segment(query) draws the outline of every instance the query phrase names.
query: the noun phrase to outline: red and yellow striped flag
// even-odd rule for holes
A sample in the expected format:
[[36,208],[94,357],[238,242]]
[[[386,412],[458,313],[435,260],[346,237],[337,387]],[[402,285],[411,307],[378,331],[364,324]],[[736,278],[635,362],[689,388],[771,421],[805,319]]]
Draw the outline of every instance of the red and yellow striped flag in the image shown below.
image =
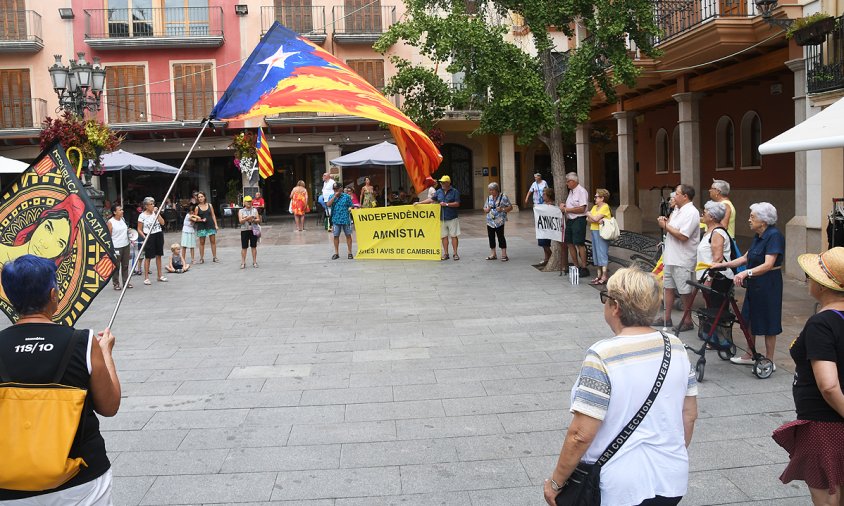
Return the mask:
[[261,128],[259,126],[256,145],[259,173],[262,179],[266,179],[274,174],[274,167],[269,147]]

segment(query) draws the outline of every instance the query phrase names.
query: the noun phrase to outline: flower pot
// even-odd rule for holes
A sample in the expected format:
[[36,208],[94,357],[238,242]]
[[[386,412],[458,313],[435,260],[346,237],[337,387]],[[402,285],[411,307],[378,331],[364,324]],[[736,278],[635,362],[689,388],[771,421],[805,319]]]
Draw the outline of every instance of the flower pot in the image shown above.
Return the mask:
[[794,41],[800,46],[817,45],[821,44],[825,41],[826,37],[835,27],[835,18],[829,17],[816,22],[794,32]]

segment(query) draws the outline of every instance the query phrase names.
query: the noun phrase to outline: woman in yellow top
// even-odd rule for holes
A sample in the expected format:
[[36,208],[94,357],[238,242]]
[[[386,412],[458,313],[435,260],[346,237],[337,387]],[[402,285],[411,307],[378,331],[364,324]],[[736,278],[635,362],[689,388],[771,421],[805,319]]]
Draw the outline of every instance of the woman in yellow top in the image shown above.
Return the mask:
[[600,225],[604,219],[608,219],[612,217],[610,208],[607,202],[610,195],[607,189],[599,188],[594,195],[595,203],[591,209],[587,216],[587,220],[590,224],[592,239],[592,249],[593,263],[596,268],[597,277],[592,280],[589,284],[596,285],[601,285],[605,284],[608,278],[608,242],[600,236]]

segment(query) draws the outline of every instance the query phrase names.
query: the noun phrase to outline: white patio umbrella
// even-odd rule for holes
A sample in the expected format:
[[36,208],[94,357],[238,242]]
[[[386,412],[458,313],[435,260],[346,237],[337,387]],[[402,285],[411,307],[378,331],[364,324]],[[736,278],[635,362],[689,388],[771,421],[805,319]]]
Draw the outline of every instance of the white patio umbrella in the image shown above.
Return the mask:
[[0,173],[5,174],[19,174],[28,168],[29,164],[24,162],[9,158],[0,156]]
[[759,146],[759,152],[763,155],[820,149],[839,148],[844,147],[844,100],[840,99],[822,111]]
[[119,150],[102,155],[102,167],[107,172],[120,171],[120,201],[124,204],[123,195],[123,171],[128,170],[134,170],[144,172],[156,172],[170,174],[177,174],[179,169],[143,156],[121,150]]
[[402,166],[404,162],[396,145],[386,141],[382,143],[365,148],[331,160],[330,163],[341,167],[363,166],[374,165],[384,167],[385,177],[384,193],[385,197],[385,205],[388,201],[387,167],[392,166]]

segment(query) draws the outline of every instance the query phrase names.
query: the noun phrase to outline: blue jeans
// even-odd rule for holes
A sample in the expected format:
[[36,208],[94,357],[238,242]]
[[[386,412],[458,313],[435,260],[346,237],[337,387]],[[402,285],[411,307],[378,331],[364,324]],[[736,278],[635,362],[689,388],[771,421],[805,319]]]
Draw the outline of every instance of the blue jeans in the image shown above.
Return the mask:
[[600,230],[591,230],[592,238],[592,247],[593,265],[604,267],[608,265],[608,242],[600,236]]

